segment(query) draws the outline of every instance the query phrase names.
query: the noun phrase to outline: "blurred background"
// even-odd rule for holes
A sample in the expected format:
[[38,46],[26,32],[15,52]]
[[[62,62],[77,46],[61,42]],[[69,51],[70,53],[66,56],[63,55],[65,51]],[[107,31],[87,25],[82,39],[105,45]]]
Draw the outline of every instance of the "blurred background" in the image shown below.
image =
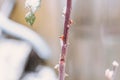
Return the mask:
[[[66,65],[66,71],[69,75],[70,76],[65,79],[68,80],[106,80],[105,76],[104,75],[106,69],[110,67],[111,67],[112,61],[115,60],[119,62],[120,64],[120,53],[119,55],[120,49],[120,15],[120,0],[73,0],[73,5],[71,18],[72,18],[74,22],[71,27],[70,29],[69,38],[69,42],[70,44],[68,48],[67,62]],[[36,20],[32,27],[27,24],[25,20],[25,15],[27,11],[24,6],[25,0],[16,0],[16,2],[14,8],[10,17],[10,19],[20,24],[22,24],[36,32],[43,38],[48,45],[51,51],[51,57],[47,60],[45,65],[50,66],[48,67],[54,68],[54,67],[58,62],[61,51],[60,43],[58,37],[62,34],[63,30],[63,25],[64,19],[62,16],[62,11],[67,1],[63,0],[42,0],[40,9],[36,12]],[[118,69],[118,72],[116,76],[116,80],[120,79],[119,73],[120,75],[120,69]],[[0,0],[0,6],[2,5],[3,1],[4,0]],[[58,74],[57,70],[55,74]]]

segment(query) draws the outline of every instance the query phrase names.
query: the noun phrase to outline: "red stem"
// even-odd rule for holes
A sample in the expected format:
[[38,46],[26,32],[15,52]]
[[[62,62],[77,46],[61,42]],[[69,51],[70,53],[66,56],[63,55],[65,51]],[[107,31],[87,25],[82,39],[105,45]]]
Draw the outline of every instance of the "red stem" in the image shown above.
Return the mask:
[[66,53],[67,47],[68,37],[70,22],[70,17],[72,4],[72,0],[67,0],[67,6],[65,16],[64,30],[63,35],[63,41],[62,52],[60,57],[59,66],[59,80],[65,80],[65,69],[66,57],[67,51]]

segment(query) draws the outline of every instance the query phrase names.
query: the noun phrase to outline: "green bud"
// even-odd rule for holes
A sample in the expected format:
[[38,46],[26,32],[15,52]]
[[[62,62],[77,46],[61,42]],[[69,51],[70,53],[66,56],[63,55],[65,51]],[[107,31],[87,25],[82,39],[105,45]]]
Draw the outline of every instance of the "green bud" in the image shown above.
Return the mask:
[[28,24],[32,26],[35,21],[36,17],[35,17],[34,13],[30,12],[28,12],[25,17],[25,19]]

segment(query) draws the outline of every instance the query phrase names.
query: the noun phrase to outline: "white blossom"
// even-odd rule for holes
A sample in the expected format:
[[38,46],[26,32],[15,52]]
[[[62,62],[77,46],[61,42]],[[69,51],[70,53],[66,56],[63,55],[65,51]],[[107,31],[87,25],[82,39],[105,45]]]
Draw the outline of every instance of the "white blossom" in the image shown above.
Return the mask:
[[117,61],[113,61],[112,65],[116,67],[120,66],[119,65]]
[[40,6],[40,4],[41,0],[26,0],[25,5],[25,7],[29,9],[34,13],[35,13],[35,12]]
[[113,76],[113,71],[108,69],[105,71],[105,76],[110,80],[112,80]]
[[117,61],[113,61],[112,66],[114,67],[110,70],[111,69],[108,69],[105,71],[105,75],[108,80],[114,80],[115,78],[116,73],[117,69],[117,68],[119,65]]

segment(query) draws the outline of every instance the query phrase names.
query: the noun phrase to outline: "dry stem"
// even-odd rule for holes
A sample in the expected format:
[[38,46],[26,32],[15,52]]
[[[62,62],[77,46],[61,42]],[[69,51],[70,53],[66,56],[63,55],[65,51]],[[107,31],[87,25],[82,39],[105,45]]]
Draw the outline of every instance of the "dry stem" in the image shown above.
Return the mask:
[[68,44],[67,46],[68,38],[68,36],[70,24],[71,22],[70,21],[70,17],[72,4],[72,0],[67,0],[67,5],[66,10],[65,17],[64,30],[62,38],[63,42],[62,48],[62,52],[60,56],[59,67],[59,80],[65,80],[65,70],[66,56],[67,52],[66,52]]

